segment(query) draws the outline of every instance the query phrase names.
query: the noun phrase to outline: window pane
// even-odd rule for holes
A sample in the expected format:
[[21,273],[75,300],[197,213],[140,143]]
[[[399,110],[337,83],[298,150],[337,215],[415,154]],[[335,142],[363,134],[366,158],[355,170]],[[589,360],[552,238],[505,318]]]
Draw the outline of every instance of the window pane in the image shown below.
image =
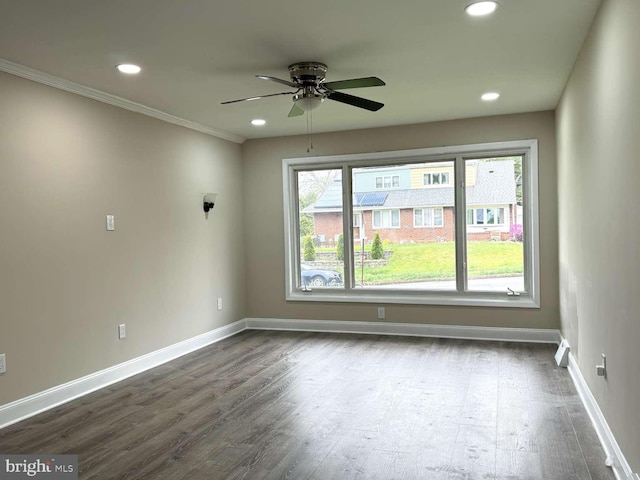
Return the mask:
[[433,174],[432,177],[433,184],[440,184],[440,174]]
[[415,209],[414,212],[414,226],[419,227],[423,226],[423,222],[422,221],[423,217],[422,210],[420,209]]
[[[467,241],[467,278],[468,290],[508,292],[507,288],[517,291],[524,291],[524,254],[522,236],[516,237],[513,233],[514,229],[521,231],[521,221],[518,225],[517,212],[521,212],[523,203],[521,186],[522,156],[475,159],[466,161]],[[468,222],[471,218],[476,222]]]
[[376,181],[376,188],[382,188],[382,177],[377,177],[375,181]]
[[300,277],[298,281],[298,288],[307,289],[326,288],[343,288],[344,266],[344,261],[338,253],[338,247],[343,233],[342,194],[341,170],[297,171],[297,177],[300,241],[299,245],[300,255]]
[[443,210],[441,209],[434,209],[434,223],[433,221],[434,226],[442,226],[443,224]]
[[[447,170],[453,173],[454,161],[432,163],[416,163],[352,169],[352,182],[354,206],[362,211],[362,223],[359,240],[354,243],[355,288],[411,290],[456,290],[454,188],[448,186],[432,189],[423,187],[432,183],[433,175],[429,170]],[[391,170],[392,186],[402,186],[400,190],[393,189],[372,191],[373,179]],[[374,238],[376,234],[380,237],[383,253],[381,258],[374,258]]]
[[392,222],[391,220],[392,227],[399,227],[400,225],[400,215],[398,210],[393,210],[392,212],[391,210],[391,214]]
[[449,173],[445,172],[443,173],[442,174],[442,184],[449,184]]
[[391,186],[391,178],[389,177],[384,177],[384,188],[390,188]]
[[486,210],[486,223],[489,224],[493,224],[495,223],[494,219],[495,221],[494,209],[490,208]]
[[433,209],[425,209],[424,212],[424,222],[425,226],[432,226],[433,224],[433,220],[432,216],[433,212]]

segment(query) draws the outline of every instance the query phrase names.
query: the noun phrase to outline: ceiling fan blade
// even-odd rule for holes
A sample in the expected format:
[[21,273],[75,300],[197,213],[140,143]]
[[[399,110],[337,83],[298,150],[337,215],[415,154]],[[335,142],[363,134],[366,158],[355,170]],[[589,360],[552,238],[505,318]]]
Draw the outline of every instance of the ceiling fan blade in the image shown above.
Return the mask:
[[304,114],[304,112],[298,105],[294,103],[294,104],[288,115],[288,117],[294,117],[299,116]]
[[343,103],[365,109],[371,111],[377,111],[382,108],[384,104],[370,100],[355,96],[339,92],[331,91],[327,96],[327,98]]
[[229,101],[221,102],[221,104],[225,104],[236,103],[246,101],[251,101],[269,97],[284,95],[293,95],[298,92],[279,92],[281,93],[269,94],[265,95],[246,98],[234,100]]
[[256,77],[261,79],[268,80],[285,85],[298,89],[301,87],[297,84],[290,81],[281,79],[274,77],[262,75],[256,75]]
[[362,78],[352,79],[338,81],[328,82],[323,83],[322,85],[327,88],[333,90],[337,90],[355,88],[371,87],[378,86],[382,86],[386,85],[384,81],[376,77],[366,77]]

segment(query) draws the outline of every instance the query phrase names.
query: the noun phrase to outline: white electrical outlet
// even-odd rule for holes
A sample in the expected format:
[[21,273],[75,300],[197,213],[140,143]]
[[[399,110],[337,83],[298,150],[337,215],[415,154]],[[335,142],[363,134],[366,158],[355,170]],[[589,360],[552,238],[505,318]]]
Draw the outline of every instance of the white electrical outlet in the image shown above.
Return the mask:
[[2,374],[6,373],[6,355],[4,354],[0,354],[0,374]]
[[118,338],[120,339],[124,339],[126,336],[126,326],[125,324],[122,324],[118,325]]
[[115,225],[114,216],[112,215],[106,215],[106,227],[107,231],[114,231],[115,229]]
[[218,298],[217,301],[217,310],[222,310],[223,306],[222,302],[222,298]]
[[385,319],[385,308],[383,307],[378,307],[377,311],[377,315],[378,319]]

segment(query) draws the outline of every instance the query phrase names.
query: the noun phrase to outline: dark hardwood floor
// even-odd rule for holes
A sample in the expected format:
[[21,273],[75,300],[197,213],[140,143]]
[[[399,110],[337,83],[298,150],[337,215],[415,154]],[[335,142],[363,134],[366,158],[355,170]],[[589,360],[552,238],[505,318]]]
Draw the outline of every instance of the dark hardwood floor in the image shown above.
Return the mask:
[[554,366],[554,346],[548,345],[382,336],[248,331],[0,431],[0,453],[38,453],[79,454],[81,479],[434,479],[533,479],[556,480],[614,479],[612,472],[604,466],[605,455],[566,370]]

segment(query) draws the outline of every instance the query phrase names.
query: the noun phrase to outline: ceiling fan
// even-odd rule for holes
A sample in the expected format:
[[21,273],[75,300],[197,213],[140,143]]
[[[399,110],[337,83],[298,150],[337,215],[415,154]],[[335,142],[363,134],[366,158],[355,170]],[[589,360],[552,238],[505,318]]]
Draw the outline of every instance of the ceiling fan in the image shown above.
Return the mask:
[[300,62],[288,66],[291,81],[263,75],[256,75],[257,78],[271,81],[285,85],[297,90],[221,102],[225,104],[256,100],[269,97],[284,95],[292,95],[294,105],[287,116],[292,117],[303,115],[305,111],[310,111],[318,107],[325,99],[329,99],[371,111],[376,111],[382,108],[384,104],[363,98],[336,91],[338,90],[378,86],[384,86],[385,82],[376,77],[369,77],[328,82],[325,81],[327,65],[317,62]]

